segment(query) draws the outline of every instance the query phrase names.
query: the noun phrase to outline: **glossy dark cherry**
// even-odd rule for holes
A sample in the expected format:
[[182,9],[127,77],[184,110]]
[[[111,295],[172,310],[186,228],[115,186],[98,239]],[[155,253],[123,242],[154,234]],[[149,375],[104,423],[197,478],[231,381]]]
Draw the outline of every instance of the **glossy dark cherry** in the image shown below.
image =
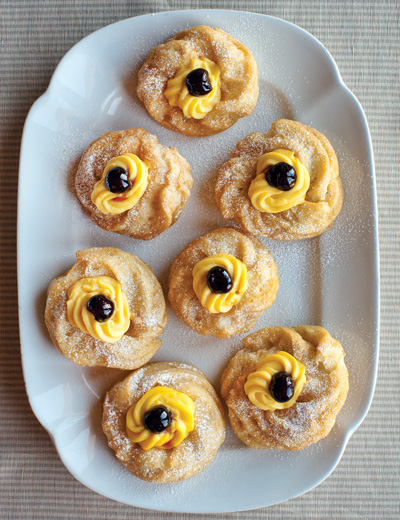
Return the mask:
[[297,178],[297,174],[294,168],[290,165],[284,162],[280,162],[267,169],[265,173],[265,177],[269,185],[278,189],[282,191],[289,191],[295,186]]
[[123,168],[119,167],[115,167],[108,171],[105,177],[105,186],[107,190],[113,193],[122,193],[124,192],[132,187],[132,183],[129,179],[128,173]]
[[226,293],[230,291],[233,285],[232,280],[228,272],[225,268],[218,266],[214,266],[208,273],[207,278],[207,282],[209,287],[214,293],[221,294]]
[[190,95],[195,96],[202,96],[208,94],[213,89],[209,76],[208,71],[199,67],[198,69],[195,69],[188,74],[186,78],[186,85],[188,89]]
[[96,321],[103,322],[110,318],[114,310],[114,303],[105,296],[103,295],[96,295],[89,299],[87,304],[87,308],[94,316]]
[[164,406],[160,405],[153,408],[144,415],[144,424],[146,428],[150,431],[154,433],[159,433],[163,431],[169,427],[171,423],[172,419],[172,415],[170,410]]
[[293,397],[295,385],[292,377],[289,373],[285,372],[279,372],[274,374],[271,380],[270,387],[269,386],[270,393],[274,400],[281,403],[284,403],[288,401]]

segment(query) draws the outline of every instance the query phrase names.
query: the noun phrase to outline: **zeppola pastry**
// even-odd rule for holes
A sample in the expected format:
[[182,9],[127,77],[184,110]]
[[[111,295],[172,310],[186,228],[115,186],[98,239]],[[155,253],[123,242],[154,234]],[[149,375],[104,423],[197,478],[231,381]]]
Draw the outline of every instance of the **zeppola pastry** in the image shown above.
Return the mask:
[[144,103],[149,114],[159,123],[165,127],[188,136],[209,136],[223,131],[232,126],[238,119],[250,114],[256,105],[259,93],[257,67],[255,60],[245,45],[221,29],[204,26],[199,26],[180,32],[163,44],[157,46],[150,52],[139,72],[137,92],[139,97]]
[[211,384],[200,370],[188,364],[169,362],[156,362],[147,365],[136,371],[114,386],[106,395],[103,410],[103,429],[108,439],[109,446],[114,450],[119,461],[133,474],[143,480],[162,483],[181,481],[197,474],[211,463],[225,437],[225,418],[221,403]]
[[233,228],[228,227],[214,230],[192,241],[175,260],[172,265],[169,278],[169,300],[172,308],[181,319],[193,329],[201,334],[227,338],[250,330],[255,324],[258,318],[275,300],[279,285],[277,266],[268,250],[256,239]]
[[315,326],[299,326],[295,328],[273,327],[260,330],[246,337],[243,341],[243,347],[231,360],[223,373],[221,380],[221,395],[226,402],[232,427],[237,436],[246,444],[252,448],[298,450],[303,449],[325,437],[331,430],[347,396],[349,384],[342,345],[323,328]]
[[77,263],[64,275],[53,280],[48,289],[45,313],[45,321],[52,341],[62,354],[75,363],[84,366],[103,366],[124,369],[132,369],[140,367],[152,358],[161,345],[159,337],[163,331],[167,319],[165,302],[161,286],[148,265],[132,254],[111,247],[86,249],[76,252]]
[[173,224],[179,217],[190,196],[193,180],[190,174],[191,169],[188,163],[178,152],[176,148],[163,146],[158,142],[157,137],[142,129],[129,129],[104,134],[90,144],[84,153],[79,164],[75,180],[76,193],[85,210],[93,221],[103,229],[145,240],[154,238]]
[[216,186],[216,200],[223,218],[234,222],[239,227],[254,235],[280,240],[295,240],[312,237],[321,234],[331,225],[341,210],[343,199],[343,189],[339,174],[338,162],[334,150],[326,137],[315,129],[295,121],[282,119],[272,123],[270,130],[265,133],[255,132],[237,143],[235,150],[231,152],[231,158],[220,169]]

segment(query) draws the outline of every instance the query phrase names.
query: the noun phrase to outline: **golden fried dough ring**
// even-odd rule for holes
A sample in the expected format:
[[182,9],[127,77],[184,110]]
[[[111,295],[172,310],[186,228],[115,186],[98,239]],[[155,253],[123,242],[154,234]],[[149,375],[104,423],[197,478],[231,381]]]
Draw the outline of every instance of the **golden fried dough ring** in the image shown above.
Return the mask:
[[[76,175],[75,184],[77,194],[80,201],[90,217],[97,225],[106,230],[128,235],[134,238],[149,240],[160,234],[174,223],[179,217],[190,196],[193,180],[190,174],[191,169],[188,163],[178,152],[176,148],[163,146],[158,142],[157,137],[142,129],[129,129],[104,134],[90,144],[82,156]],[[136,155],[148,165],[148,184],[146,190],[135,206],[121,214],[103,214],[91,200],[91,194],[96,183],[102,176],[104,168],[109,160],[127,153],[131,153]]]
[[[159,337],[163,331],[167,319],[165,302],[161,286],[148,265],[132,254],[111,247],[86,249],[76,252],[77,263],[64,275],[52,281],[49,285],[45,313],[45,321],[52,341],[62,354],[75,363],[84,366],[102,366],[125,369],[132,369],[140,367],[152,358],[161,345]],[[117,280],[126,296],[129,304],[130,318],[130,327],[120,340],[112,344],[99,340],[71,325],[67,316],[67,291],[74,283],[84,277],[108,276]]]
[[[109,446],[114,450],[119,461],[133,474],[143,480],[160,483],[181,481],[197,474],[210,464],[225,438],[225,421],[223,409],[219,399],[213,388],[205,376],[199,369],[187,364],[170,362],[158,362],[149,364],[134,372],[125,379],[112,387],[105,397],[103,412],[103,429],[108,439]],[[194,429],[177,447],[166,449],[152,448],[146,451],[141,448],[139,444],[130,441],[126,431],[126,413],[149,389],[158,385],[168,387],[188,395],[193,401],[195,406]]]
[[[293,450],[303,449],[328,435],[334,424],[337,416],[345,401],[348,391],[348,374],[344,359],[344,352],[341,344],[324,329],[316,326],[299,326],[295,328],[273,327],[260,330],[246,337],[243,341],[243,347],[230,361],[221,378],[221,393],[227,404],[232,427],[237,436],[246,444],[253,448],[267,448]],[[256,370],[258,363],[263,357],[284,350],[305,365],[306,384],[292,407],[282,410],[264,411],[252,404],[245,393],[244,386],[248,375]]]
[[[267,133],[255,132],[237,143],[236,149],[231,152],[231,158],[220,169],[216,187],[216,200],[223,218],[232,221],[241,228],[255,235],[272,238],[276,240],[295,240],[312,237],[320,234],[330,226],[341,210],[343,199],[343,190],[336,155],[327,138],[316,130],[295,121],[282,119],[274,122]],[[310,175],[310,186],[306,194],[305,202],[280,213],[264,213],[257,210],[252,204],[248,195],[249,186],[256,175],[257,163],[261,155],[276,149],[292,150],[308,170]]]
[[[279,281],[276,263],[267,249],[258,240],[243,233],[232,227],[227,227],[214,230],[192,241],[175,260],[172,265],[169,280],[169,300],[172,308],[179,317],[188,325],[197,332],[204,335],[211,335],[221,338],[227,338],[250,330],[255,324],[259,316],[274,303],[279,285]],[[227,312],[214,314],[202,306],[194,291],[192,271],[197,262],[207,257],[220,253],[225,253],[234,256],[246,265],[248,286],[239,302]]]
[[[257,65],[252,55],[245,45],[221,29],[213,29],[207,26],[198,26],[178,33],[165,43],[154,48],[149,54],[139,73],[137,93],[139,98],[143,101],[150,115],[163,126],[189,136],[208,136],[224,131],[235,123],[238,119],[250,114],[256,105],[259,90],[258,83]],[[170,106],[167,99],[164,95],[168,80],[173,78],[184,62],[192,58],[205,58],[210,59],[221,68],[221,100],[205,118],[198,120],[191,118],[186,118],[180,108]]]

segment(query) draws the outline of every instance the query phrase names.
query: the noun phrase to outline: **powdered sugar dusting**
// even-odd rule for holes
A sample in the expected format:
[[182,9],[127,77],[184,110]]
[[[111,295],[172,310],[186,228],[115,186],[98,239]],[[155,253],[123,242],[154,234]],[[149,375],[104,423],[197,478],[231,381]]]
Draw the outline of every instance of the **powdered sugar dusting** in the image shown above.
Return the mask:
[[[374,246],[374,216],[371,168],[366,156],[358,116],[346,93],[333,77],[331,67],[317,46],[281,21],[252,15],[200,11],[178,15],[172,13],[141,19],[123,21],[121,26],[106,28],[97,39],[84,40],[68,58],[68,72],[61,67],[52,89],[63,87],[42,110],[35,110],[35,164],[30,163],[30,175],[24,177],[26,192],[35,193],[35,209],[30,212],[30,231],[23,254],[29,260],[21,288],[21,308],[43,314],[43,296],[50,280],[73,266],[76,251],[90,246],[113,246],[136,254],[150,265],[166,291],[166,282],[172,260],[193,238],[225,224],[214,203],[214,186],[216,173],[238,141],[254,131],[265,132],[276,118],[293,118],[320,130],[328,137],[337,154],[345,193],[343,210],[331,228],[318,238],[291,243],[261,239],[277,262],[281,284],[275,304],[260,317],[255,329],[276,325],[294,326],[300,323],[322,324],[343,343],[350,375],[350,394],[331,434],[319,443],[301,452],[249,450],[228,428],[226,440],[212,464],[202,473],[181,483],[156,485],[141,481],[129,474],[108,448],[101,428],[93,426],[100,413],[99,399],[123,373],[76,367],[55,350],[39,323],[30,331],[28,349],[23,349],[27,369],[43,376],[31,399],[34,404],[43,399],[47,416],[43,421],[55,437],[61,455],[80,478],[109,496],[138,506],[177,511],[217,511],[269,505],[288,498],[282,482],[298,493],[304,492],[329,473],[343,448],[348,430],[356,425],[362,415],[373,375],[376,329],[373,312],[375,274],[372,253]],[[260,81],[260,98],[254,111],[223,133],[210,138],[192,139],[162,128],[149,116],[135,94],[137,72],[150,49],[178,31],[201,23],[222,27],[246,44],[257,61]],[[145,243],[99,229],[83,212],[69,181],[75,170],[77,161],[89,143],[103,132],[141,127],[156,135],[164,146],[175,146],[191,165],[195,187],[179,221],[157,238]],[[240,347],[241,337],[224,340],[201,336],[190,329],[168,307],[168,321],[156,359],[189,362],[202,369],[218,390],[220,376],[229,359]]]

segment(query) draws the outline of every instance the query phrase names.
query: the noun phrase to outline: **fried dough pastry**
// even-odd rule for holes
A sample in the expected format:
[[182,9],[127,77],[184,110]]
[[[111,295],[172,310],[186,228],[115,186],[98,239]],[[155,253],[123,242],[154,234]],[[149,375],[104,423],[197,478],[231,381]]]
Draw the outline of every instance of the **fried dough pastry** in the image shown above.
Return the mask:
[[[226,338],[248,331],[254,326],[258,318],[275,300],[279,285],[277,266],[271,254],[258,240],[231,227],[214,230],[192,241],[175,260],[172,265],[169,278],[169,299],[172,309],[186,324],[200,334]],[[224,294],[215,294],[208,285],[208,275],[213,267],[225,265],[232,279],[232,289]],[[206,260],[211,263],[202,268],[199,274],[206,277],[206,280],[199,280],[199,287],[196,286],[197,279],[195,267]],[[204,304],[210,306],[207,308],[203,305],[195,291],[195,285],[199,292],[207,292]],[[234,299],[229,304],[233,304],[229,310],[223,309],[226,299]],[[232,256],[238,265],[226,265],[226,256],[231,264]],[[214,257],[223,257],[222,263]],[[223,299],[220,303],[218,297]]]
[[[109,446],[114,450],[119,461],[133,474],[143,480],[160,483],[181,481],[197,474],[205,469],[211,462],[225,438],[225,419],[223,409],[219,399],[211,384],[200,370],[190,365],[172,362],[158,362],[149,364],[134,372],[122,381],[118,383],[106,394],[103,411],[103,429],[108,439]],[[127,416],[131,409],[141,405],[146,392],[162,387],[184,394],[194,405],[192,429],[184,439],[176,446],[171,448],[153,447],[143,449],[138,442],[134,442],[129,438]],[[151,410],[151,405],[145,402],[138,414],[138,422],[144,423],[143,416]],[[168,402],[172,410],[172,423],[176,414],[176,421],[181,421],[181,415],[178,411],[175,413],[173,400]],[[153,434],[142,424],[141,437]],[[155,435],[160,436],[172,428],[172,424],[167,429]],[[177,408],[182,405],[179,401]]]
[[[45,313],[45,321],[52,341],[62,354],[74,363],[84,366],[103,366],[124,369],[134,369],[143,365],[152,358],[161,345],[160,336],[166,324],[167,316],[164,296],[160,285],[149,266],[132,253],[128,253],[112,247],[82,249],[76,253],[77,262],[66,274],[55,279],[49,284]],[[99,316],[93,312],[98,311],[99,304],[92,312],[88,311],[89,301],[95,302],[99,295],[107,299],[105,303],[115,308],[111,317]]]
[[[142,129],[129,129],[104,134],[90,144],[82,156],[76,173],[75,184],[77,196],[91,219],[101,228],[121,234],[125,234],[137,239],[148,240],[154,238],[173,224],[179,217],[190,196],[193,180],[190,174],[191,169],[189,164],[178,152],[176,148],[163,146],[158,142],[157,137]],[[134,206],[120,213],[102,212],[93,201],[93,192],[104,179],[105,169],[113,158],[121,159],[125,154],[134,159],[146,170],[146,176],[144,190]],[[103,191],[116,200],[123,199],[126,194],[119,192],[111,193],[103,186]]]
[[[221,378],[221,394],[228,407],[232,427],[237,436],[246,444],[252,448],[298,450],[303,449],[325,437],[331,430],[347,396],[349,384],[342,345],[320,326],[299,326],[295,328],[273,327],[260,330],[246,337],[243,341],[243,347],[230,361]],[[251,402],[245,391],[246,378],[257,370],[262,359],[280,351],[288,353],[305,366],[305,384],[293,405],[285,409],[263,410]]]
[[[209,136],[223,131],[232,126],[238,119],[250,114],[256,105],[259,91],[257,65],[248,48],[235,38],[221,29],[204,26],[198,26],[180,32],[163,44],[157,46],[150,52],[139,72],[137,93],[151,116],[163,126],[188,136]],[[196,68],[210,71],[212,91],[209,96],[218,96],[212,103],[212,109],[206,108],[207,114],[201,113],[201,107],[197,106],[203,94],[196,94],[189,98],[185,83],[187,73]],[[165,94],[166,90],[175,86],[169,82],[175,79],[178,81],[175,106],[171,105]],[[184,104],[196,104],[186,112]],[[181,107],[177,106],[179,96]],[[199,60],[209,60],[202,64]],[[187,113],[185,117],[183,110]]]
[[[295,240],[312,237],[321,234],[331,225],[341,209],[343,201],[343,189],[339,174],[338,162],[334,150],[326,137],[315,129],[295,121],[282,119],[274,122],[267,133],[254,132],[239,142],[231,153],[231,158],[220,169],[216,186],[216,200],[222,215],[225,219],[233,221],[236,225],[252,234],[277,240]],[[291,152],[309,172],[309,186],[303,201],[288,209],[276,213],[260,211],[254,207],[249,195],[249,189],[258,172],[257,165],[260,157],[269,152],[282,149]],[[291,191],[284,191],[285,196]]]

